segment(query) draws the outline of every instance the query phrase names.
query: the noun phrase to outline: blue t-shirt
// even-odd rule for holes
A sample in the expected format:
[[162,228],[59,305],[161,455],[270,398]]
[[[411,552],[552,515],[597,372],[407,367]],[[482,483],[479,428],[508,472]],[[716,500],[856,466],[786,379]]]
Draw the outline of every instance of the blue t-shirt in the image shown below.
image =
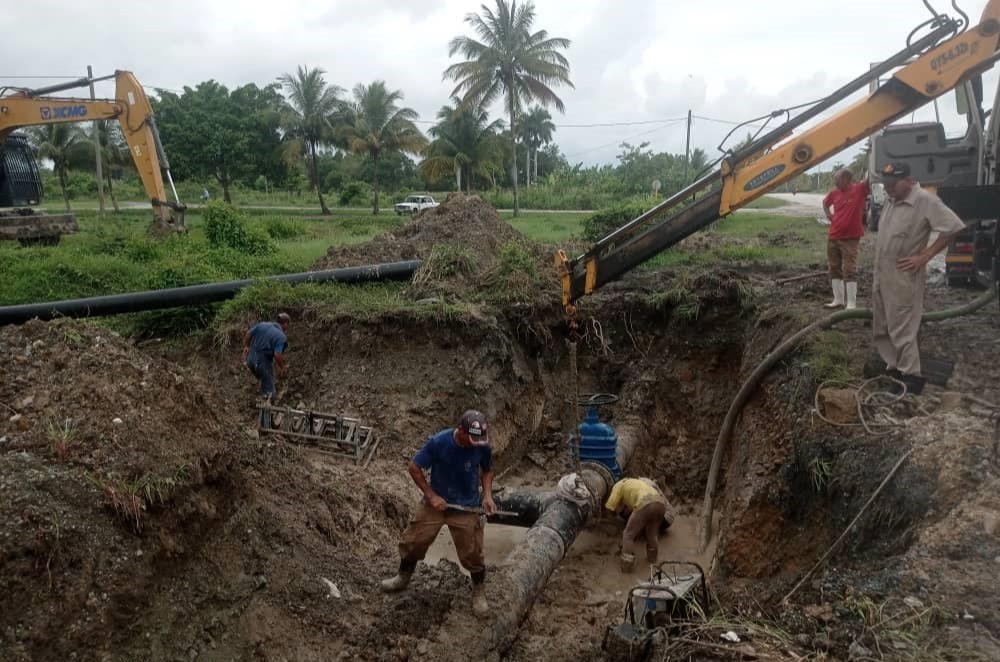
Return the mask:
[[254,364],[262,362],[271,362],[275,353],[283,353],[287,347],[287,337],[279,324],[272,322],[260,322],[249,330],[252,337],[250,348],[247,358],[248,362]]
[[478,507],[480,503],[480,471],[487,472],[492,469],[492,454],[490,446],[474,446],[467,448],[460,446],[454,438],[454,428],[449,428],[441,431],[430,437],[414,457],[413,462],[420,468],[431,471],[430,484],[435,492],[451,504],[469,507]]

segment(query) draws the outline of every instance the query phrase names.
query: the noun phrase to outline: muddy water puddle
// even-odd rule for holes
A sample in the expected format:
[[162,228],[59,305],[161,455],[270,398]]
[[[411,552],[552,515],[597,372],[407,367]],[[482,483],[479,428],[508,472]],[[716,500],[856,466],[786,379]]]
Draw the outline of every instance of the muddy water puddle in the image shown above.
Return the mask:
[[[596,603],[623,600],[627,590],[650,577],[650,567],[643,562],[645,550],[641,541],[636,567],[632,573],[624,574],[619,570],[618,551],[624,523],[607,516],[580,533],[563,561],[554,573],[577,584],[585,591],[587,601]],[[677,516],[672,526],[659,539],[659,561],[694,561],[706,570],[715,550],[714,541],[704,553],[698,553],[698,517],[693,515]],[[508,554],[525,538],[526,528],[495,524],[487,524],[484,541],[487,564],[501,564]],[[443,558],[459,562],[450,534],[444,526],[429,550],[425,562],[431,565]]]

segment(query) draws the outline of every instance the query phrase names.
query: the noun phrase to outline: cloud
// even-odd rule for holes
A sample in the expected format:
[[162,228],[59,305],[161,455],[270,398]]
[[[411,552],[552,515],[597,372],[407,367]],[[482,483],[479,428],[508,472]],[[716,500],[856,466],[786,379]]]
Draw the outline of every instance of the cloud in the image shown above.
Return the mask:
[[[404,92],[407,103],[430,121],[453,89],[440,75],[449,62],[446,43],[457,34],[471,34],[463,19],[481,3],[464,0],[287,0],[278,4],[261,0],[192,0],[128,5],[127,11],[111,3],[82,4],[68,0],[35,0],[4,7],[5,35],[0,44],[0,85],[52,83],[48,80],[4,79],[3,75],[83,76],[89,62],[99,74],[129,68],[145,86],[178,89],[212,78],[231,87],[251,82],[266,84],[300,64],[324,67],[330,80],[350,90],[356,82],[381,79]],[[733,121],[822,96],[902,47],[910,30],[928,15],[921,0],[810,2],[795,0],[656,2],[652,0],[537,0],[537,27],[573,41],[568,53],[575,89],[558,89],[567,106],[566,115],[554,113],[556,124],[647,122],[684,116],[690,108],[695,115]],[[684,123],[557,129],[556,140],[565,153],[589,164],[613,161],[622,140],[649,140],[655,150],[683,151],[685,135]],[[695,119],[691,143],[711,153],[731,125]],[[975,22],[986,0],[960,2]],[[108,96],[114,90],[103,85],[99,92]],[[948,2],[931,2],[944,10]]]

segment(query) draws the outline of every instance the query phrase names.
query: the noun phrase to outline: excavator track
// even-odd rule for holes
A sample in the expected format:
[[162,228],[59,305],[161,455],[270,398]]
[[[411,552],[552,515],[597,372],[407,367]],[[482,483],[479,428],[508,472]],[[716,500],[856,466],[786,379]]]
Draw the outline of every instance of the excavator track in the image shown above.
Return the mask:
[[61,235],[78,233],[79,229],[76,216],[71,213],[50,215],[37,213],[30,209],[15,209],[0,212],[0,240],[16,240],[25,246],[36,245],[55,245],[59,243]]

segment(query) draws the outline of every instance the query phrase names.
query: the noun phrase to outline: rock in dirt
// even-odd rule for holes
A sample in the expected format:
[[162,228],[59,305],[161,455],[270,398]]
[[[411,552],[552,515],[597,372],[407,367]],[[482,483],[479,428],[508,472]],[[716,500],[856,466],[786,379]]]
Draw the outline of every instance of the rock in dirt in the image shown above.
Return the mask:
[[846,389],[825,388],[819,391],[818,398],[822,413],[826,418],[835,423],[845,424],[857,422],[857,402],[855,390]]
[[923,609],[924,605],[922,601],[917,598],[913,596],[908,596],[903,599],[904,604],[914,609]]
[[866,660],[872,656],[872,651],[863,646],[856,641],[850,645],[848,652],[849,654],[849,660]]

